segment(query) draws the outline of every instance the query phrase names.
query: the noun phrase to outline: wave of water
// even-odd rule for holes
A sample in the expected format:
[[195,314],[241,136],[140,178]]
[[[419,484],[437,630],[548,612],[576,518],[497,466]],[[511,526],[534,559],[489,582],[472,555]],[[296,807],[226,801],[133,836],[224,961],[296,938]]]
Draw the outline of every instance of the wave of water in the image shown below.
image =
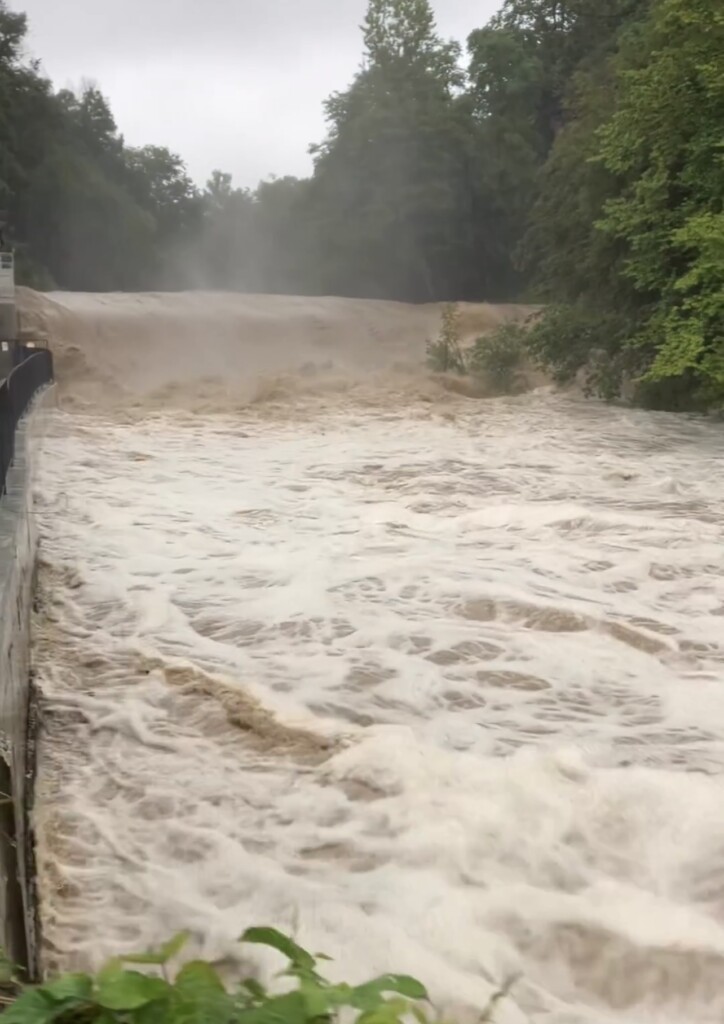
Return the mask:
[[416,974],[463,1019],[513,974],[521,976],[496,1016],[500,1022],[714,1022],[724,1016],[724,562],[724,467],[720,430],[701,421],[598,407],[542,393],[522,399],[401,408],[327,407],[303,420],[167,416],[133,424],[57,414],[46,441],[38,494],[44,546],[35,663],[45,702],[36,816],[46,966],[94,966],[118,948],[138,949],[190,927],[196,951],[230,966],[246,953],[234,941],[246,925],[263,922],[294,931],[306,946],[335,954],[331,973],[354,980],[393,969]]

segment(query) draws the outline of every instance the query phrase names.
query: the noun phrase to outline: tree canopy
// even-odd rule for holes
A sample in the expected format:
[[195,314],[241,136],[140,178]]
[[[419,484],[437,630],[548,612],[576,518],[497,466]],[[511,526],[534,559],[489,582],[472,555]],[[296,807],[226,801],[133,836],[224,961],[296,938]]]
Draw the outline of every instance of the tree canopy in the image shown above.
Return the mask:
[[724,13],[718,0],[504,0],[498,13],[462,43],[441,38],[429,0],[370,0],[362,29],[362,61],[351,86],[325,100],[326,135],[310,148],[314,167],[308,179],[282,177],[241,189],[220,169],[203,188],[192,181],[181,157],[153,144],[134,149],[124,142],[105,97],[96,85],[56,92],[24,51],[26,20],[0,0],[0,207],[8,211],[22,281],[37,285],[86,290],[204,287],[429,301],[541,299],[550,306],[535,342],[537,352],[562,378],[588,366],[595,389],[614,396],[624,379],[637,380],[639,396],[656,404],[680,407],[724,402]]

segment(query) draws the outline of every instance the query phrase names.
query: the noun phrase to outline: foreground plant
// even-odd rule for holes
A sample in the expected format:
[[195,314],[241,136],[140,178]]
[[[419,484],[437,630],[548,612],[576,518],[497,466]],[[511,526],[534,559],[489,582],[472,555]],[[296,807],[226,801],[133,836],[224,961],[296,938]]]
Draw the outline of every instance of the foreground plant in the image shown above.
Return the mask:
[[229,989],[209,962],[199,961],[186,963],[170,981],[167,967],[183,948],[189,936],[182,933],[156,951],[112,959],[98,974],[68,974],[46,984],[25,989],[3,1015],[3,1024],[153,1024],[332,1024],[343,1014],[345,1020],[363,1024],[399,1024],[411,1013],[420,1024],[427,1024],[428,1015],[421,1005],[429,1001],[426,988],[409,976],[388,974],[358,986],[328,983],[318,972],[318,961],[330,959],[322,955],[313,956],[288,937],[272,927],[247,929],[240,941],[270,947],[283,955],[289,964],[279,975],[292,981],[294,988],[282,994],[273,994],[252,977]]

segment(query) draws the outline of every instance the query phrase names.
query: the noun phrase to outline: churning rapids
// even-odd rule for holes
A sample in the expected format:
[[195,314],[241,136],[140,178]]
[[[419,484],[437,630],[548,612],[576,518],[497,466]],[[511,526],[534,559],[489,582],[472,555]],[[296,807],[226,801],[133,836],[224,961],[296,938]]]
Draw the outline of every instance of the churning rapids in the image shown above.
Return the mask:
[[[207,381],[203,407],[160,399],[119,414],[120,401],[93,404],[91,327],[84,342],[60,345],[59,366],[85,380],[82,403],[67,394],[46,424],[36,498],[43,546],[34,662],[44,704],[35,814],[46,967],[93,966],[117,950],[144,948],[185,927],[193,933],[193,950],[229,966],[246,953],[234,941],[249,924],[275,924],[334,956],[329,973],[354,981],[393,969],[426,981],[435,1000],[463,1021],[512,976],[520,976],[496,1012],[498,1022],[712,1024],[724,1018],[724,467],[720,427],[692,419],[603,407],[544,389],[513,399],[473,400],[427,384],[323,383],[310,367],[234,404],[228,379],[216,407]],[[365,329],[377,339],[387,322],[383,304],[369,304]],[[318,307],[311,318],[328,354],[335,331]],[[82,319],[94,300],[77,298],[67,315]],[[120,345],[96,325],[94,345]],[[119,298],[105,300],[117,332]],[[395,337],[405,314],[398,308],[389,323]],[[63,314],[56,309],[47,320],[58,333]],[[418,352],[425,337],[411,320]]]

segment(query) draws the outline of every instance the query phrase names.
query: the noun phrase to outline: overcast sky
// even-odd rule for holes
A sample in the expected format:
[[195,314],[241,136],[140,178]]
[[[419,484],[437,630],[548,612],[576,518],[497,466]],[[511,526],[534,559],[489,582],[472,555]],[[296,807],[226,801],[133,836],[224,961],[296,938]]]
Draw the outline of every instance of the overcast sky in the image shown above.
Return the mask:
[[[331,92],[346,87],[359,65],[362,44],[359,30],[367,0],[58,0],[9,0],[9,7],[28,12],[30,27],[30,49],[58,87],[76,87],[85,79],[95,80],[110,100],[119,126],[130,145],[153,143],[167,146],[184,157],[194,178],[202,184],[216,167],[233,173],[237,185],[254,185],[269,174],[306,174],[311,166],[306,147],[323,136],[322,100]],[[471,30],[482,25],[499,5],[499,0],[437,0],[436,7],[441,34],[464,41]]]

